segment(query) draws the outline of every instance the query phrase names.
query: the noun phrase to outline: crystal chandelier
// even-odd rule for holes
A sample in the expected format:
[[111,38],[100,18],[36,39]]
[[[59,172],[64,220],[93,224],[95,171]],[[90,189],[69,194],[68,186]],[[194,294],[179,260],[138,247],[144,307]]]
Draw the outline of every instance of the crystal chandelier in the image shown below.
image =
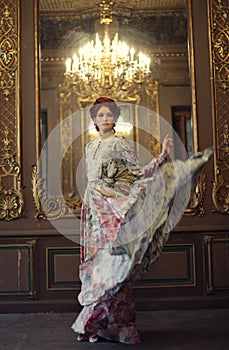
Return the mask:
[[99,2],[100,12],[100,24],[104,24],[104,36],[101,41],[97,32],[95,39],[80,48],[78,54],[74,53],[72,57],[66,59],[66,70],[65,75],[74,85],[81,84],[81,93],[86,92],[100,92],[108,90],[117,92],[118,90],[125,91],[129,90],[135,86],[140,86],[149,75],[150,73],[150,58],[140,52],[136,54],[135,49],[130,47],[118,38],[118,32],[111,41],[108,28],[112,20],[112,8],[113,2],[105,0]]

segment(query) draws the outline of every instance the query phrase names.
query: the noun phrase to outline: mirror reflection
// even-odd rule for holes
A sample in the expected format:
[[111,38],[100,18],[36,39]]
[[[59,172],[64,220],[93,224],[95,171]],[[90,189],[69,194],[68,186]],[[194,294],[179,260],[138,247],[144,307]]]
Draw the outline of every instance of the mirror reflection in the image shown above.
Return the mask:
[[[112,1],[63,1],[39,0],[40,74],[40,138],[42,146],[53,129],[61,122],[66,121],[61,132],[61,144],[65,142],[72,134],[70,115],[80,110],[79,121],[82,132],[74,141],[65,154],[62,165],[62,189],[67,198],[77,198],[77,193],[74,175],[84,152],[85,144],[96,136],[94,127],[91,122],[87,108],[101,95],[110,96],[120,103],[122,112],[116,132],[137,142],[155,155],[159,153],[161,135],[159,114],[168,121],[179,135],[189,155],[193,153],[193,126],[188,47],[187,24],[188,20],[186,0],[159,1],[154,0],[142,1],[131,0],[127,1],[117,1],[112,5]],[[138,113],[138,104],[158,113],[158,119],[149,122],[149,132],[145,133],[138,127],[141,117]],[[48,158],[41,161],[46,175],[47,187],[54,196],[56,190],[52,186],[53,175]],[[181,157],[179,149],[174,148],[175,157]],[[105,3],[109,6],[102,7],[100,3]],[[151,130],[157,137],[151,137]]]

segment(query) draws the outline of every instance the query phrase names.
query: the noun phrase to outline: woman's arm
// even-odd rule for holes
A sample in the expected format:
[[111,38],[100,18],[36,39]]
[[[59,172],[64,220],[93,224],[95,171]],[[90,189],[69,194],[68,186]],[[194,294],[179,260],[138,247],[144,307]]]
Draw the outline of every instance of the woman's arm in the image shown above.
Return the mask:
[[165,159],[169,156],[171,149],[173,146],[173,141],[169,135],[170,134],[167,134],[164,139],[162,145],[162,151],[160,155],[158,156],[161,157],[164,159]]
[[146,177],[151,176],[155,172],[159,165],[160,165],[166,161],[169,154],[173,145],[173,142],[169,135],[167,134],[164,139],[162,145],[162,151],[158,157],[154,158],[146,165],[142,167],[139,162],[137,158],[134,150],[131,144],[127,139],[123,138],[121,140],[119,144],[119,148],[120,154],[122,158],[125,162],[129,170],[139,178],[140,177]]
[[151,176],[158,167],[160,165],[166,162],[171,150],[172,146],[173,146],[173,142],[169,135],[170,134],[167,134],[164,139],[162,145],[162,149],[161,153],[148,164],[144,167],[144,174],[147,178],[147,176]]

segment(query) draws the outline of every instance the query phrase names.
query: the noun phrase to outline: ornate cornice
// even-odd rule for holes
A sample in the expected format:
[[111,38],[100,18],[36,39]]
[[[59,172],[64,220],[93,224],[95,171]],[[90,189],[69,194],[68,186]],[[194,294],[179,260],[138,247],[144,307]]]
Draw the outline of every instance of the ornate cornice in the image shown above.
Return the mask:
[[[186,7],[186,0],[143,0],[139,1],[135,0],[124,0],[120,1],[114,1],[113,13],[120,12],[124,14],[137,14],[142,13],[147,14],[148,12],[153,13],[151,12],[157,13],[157,12],[165,14],[184,10]],[[98,14],[99,10],[99,0],[89,0],[85,1],[81,0],[74,1],[58,0],[39,0],[40,4],[40,9],[41,13],[47,16],[64,16],[66,17],[74,13],[75,15],[85,19],[93,14]]]
[[[164,45],[176,45],[181,44],[186,45],[187,35],[187,15],[186,10],[181,12],[171,13],[164,14],[160,12],[155,14],[145,11],[137,15],[132,14],[128,15],[121,11],[114,16],[113,22],[110,24],[109,31],[111,36],[118,32],[121,38],[133,46],[148,47],[149,50],[154,45],[161,48]],[[41,49],[60,49],[60,45],[64,49],[74,49],[80,46],[84,43],[93,39],[96,31],[103,36],[103,26],[98,23],[99,13],[95,16],[87,14],[87,18],[84,19],[80,14],[73,13],[67,17],[48,17],[40,12],[39,22],[40,20],[40,39]]]

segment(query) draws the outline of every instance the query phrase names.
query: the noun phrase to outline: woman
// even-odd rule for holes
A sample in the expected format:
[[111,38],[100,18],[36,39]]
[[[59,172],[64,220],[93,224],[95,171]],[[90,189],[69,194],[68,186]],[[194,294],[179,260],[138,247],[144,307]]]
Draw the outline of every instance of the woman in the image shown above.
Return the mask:
[[100,337],[113,341],[131,344],[139,343],[140,339],[136,329],[135,316],[135,306],[132,289],[132,283],[148,270],[150,266],[160,254],[164,245],[168,239],[170,230],[177,218],[177,211],[182,210],[172,204],[178,191],[184,191],[192,175],[205,164],[211,153],[210,149],[198,154],[186,162],[176,161],[175,167],[170,163],[165,163],[173,144],[168,134],[163,141],[161,154],[146,166],[142,167],[138,162],[131,144],[127,139],[115,136],[115,131],[114,127],[120,114],[120,109],[112,98],[100,97],[95,102],[90,109],[90,113],[100,137],[86,146],[86,157],[88,184],[82,206],[81,227],[81,254],[80,277],[82,284],[81,291],[78,297],[83,309],[72,326],[73,330],[78,333],[77,341],[88,340],[93,343]]

